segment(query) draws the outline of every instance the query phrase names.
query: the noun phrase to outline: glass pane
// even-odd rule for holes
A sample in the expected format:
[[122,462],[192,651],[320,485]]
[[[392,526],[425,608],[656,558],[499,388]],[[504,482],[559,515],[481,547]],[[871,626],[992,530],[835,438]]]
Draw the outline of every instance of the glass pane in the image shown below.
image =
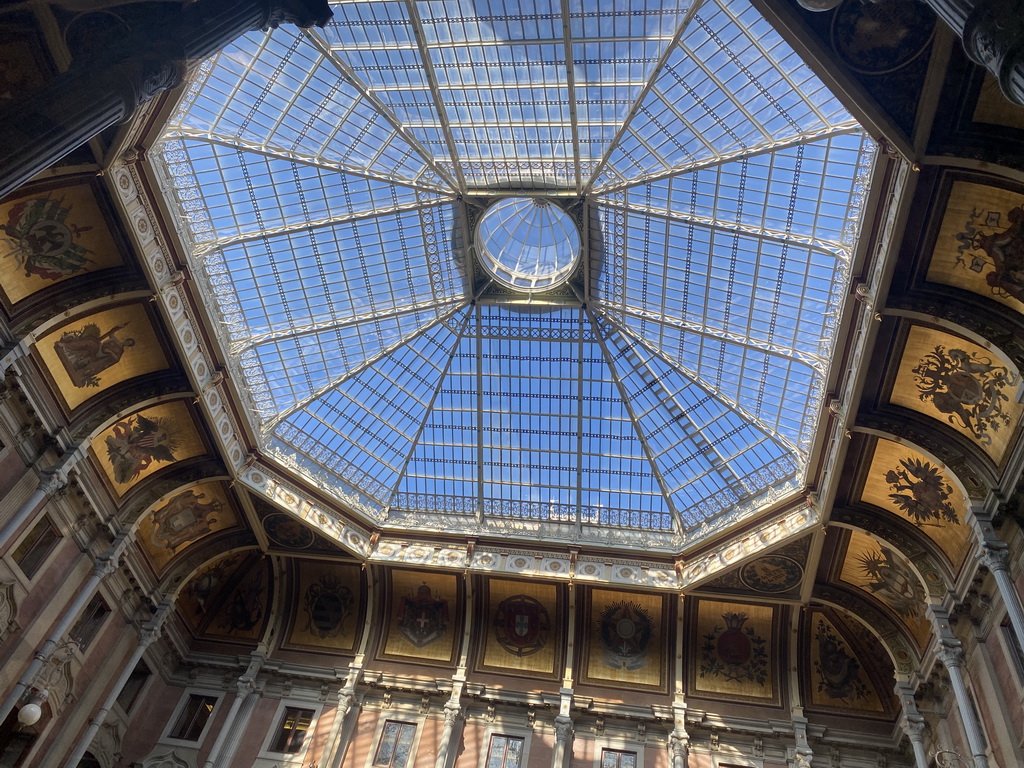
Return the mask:
[[392,768],[405,768],[407,762],[410,756],[415,730],[415,726],[411,724],[401,724],[401,728],[395,748],[392,764]]
[[374,762],[374,766],[390,766],[399,726],[397,723],[389,722],[385,724],[378,750],[377,756]]
[[507,750],[504,768],[520,768],[524,743],[523,738],[508,738]]

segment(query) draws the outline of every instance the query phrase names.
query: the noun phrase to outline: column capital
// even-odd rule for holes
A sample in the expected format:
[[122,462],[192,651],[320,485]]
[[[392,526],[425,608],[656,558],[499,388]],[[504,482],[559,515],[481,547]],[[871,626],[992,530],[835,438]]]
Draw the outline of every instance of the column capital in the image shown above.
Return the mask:
[[910,741],[916,743],[923,743],[923,735],[926,728],[926,724],[923,718],[919,716],[913,719],[909,716],[902,719],[900,724]]
[[459,718],[462,716],[462,707],[456,702],[450,700],[445,703],[443,710],[445,724],[448,725],[454,726]]
[[68,473],[64,470],[51,469],[42,470],[39,482],[39,489],[47,495],[52,497],[61,494],[66,488],[68,481]]
[[1008,549],[1005,545],[1001,547],[995,544],[988,542],[980,544],[978,555],[978,559],[983,566],[992,572],[1009,570],[1009,554]]
[[276,28],[284,23],[293,24],[301,28],[318,27],[325,27],[333,15],[325,0],[262,0],[264,8],[264,21],[262,28]]
[[957,668],[961,667],[963,662],[964,652],[962,645],[945,642],[941,642],[937,650],[937,657],[946,669]]
[[556,743],[567,743],[573,732],[573,721],[571,717],[563,715],[557,715],[554,720]]
[[688,737],[680,735],[672,732],[669,736],[669,745],[672,756],[684,758],[688,756],[689,746],[690,741]]

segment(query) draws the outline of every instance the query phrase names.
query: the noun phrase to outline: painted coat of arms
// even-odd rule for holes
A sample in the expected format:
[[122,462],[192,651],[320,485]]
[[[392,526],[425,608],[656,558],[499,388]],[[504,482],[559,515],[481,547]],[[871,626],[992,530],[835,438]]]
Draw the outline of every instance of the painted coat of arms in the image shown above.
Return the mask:
[[424,583],[417,590],[415,595],[406,596],[402,598],[398,616],[397,627],[402,636],[417,648],[422,648],[441,638],[447,629],[449,617],[447,600],[434,596],[430,587]]
[[1003,391],[1014,383],[1005,367],[993,364],[991,358],[969,353],[961,349],[948,349],[938,344],[932,352],[925,355],[913,370],[921,401],[930,402],[942,413],[947,415],[948,421],[969,431],[983,444],[988,445],[992,440],[992,432],[1009,425],[1011,417],[1004,410],[1004,404],[1009,402],[1009,397]]
[[[960,244],[957,249],[957,264],[980,274],[987,267],[992,270],[985,275],[986,281],[996,295],[1011,297],[1024,302],[1024,209],[1015,206],[1007,214],[1008,226],[1003,227],[1001,223],[1001,212],[973,210],[961,232],[955,235]],[[984,214],[984,222],[979,221]],[[985,232],[979,226],[989,230]]]
[[342,635],[344,620],[350,614],[353,597],[351,590],[336,576],[325,573],[318,581],[307,588],[304,597],[304,607],[308,616],[306,631],[322,639],[326,639]]
[[945,479],[936,466],[912,457],[900,459],[900,466],[887,472],[885,478],[891,491],[889,498],[919,526],[934,520],[931,524],[940,524],[942,520],[954,523],[959,522],[956,512],[950,500],[954,489]]
[[702,656],[699,673],[701,677],[709,676],[722,677],[733,682],[750,681],[762,686],[767,682],[768,660],[765,638],[757,634],[753,628],[744,626],[749,617],[744,613],[731,612],[721,615],[725,625],[716,625],[703,637]]
[[109,460],[113,469],[114,478],[117,483],[127,483],[137,477],[154,462],[170,462],[176,460],[173,453],[179,441],[173,425],[163,418],[150,419],[138,414],[116,423],[112,428],[113,434],[105,438]]
[[150,537],[154,544],[173,550],[210,532],[222,508],[221,502],[217,499],[206,501],[206,494],[187,491],[174,497],[163,507],[154,513],[154,528]]
[[77,330],[67,331],[54,344],[54,348],[66,371],[73,385],[80,388],[99,386],[99,374],[120,361],[126,349],[135,346],[135,340],[129,337],[121,338],[117,334],[124,329],[124,325],[115,326],[103,334],[97,325],[90,323]]
[[548,640],[551,624],[548,612],[544,606],[535,598],[525,595],[516,595],[506,599],[499,604],[494,620],[494,628],[497,641],[508,653],[521,657],[533,654],[545,647]]
[[652,614],[638,604],[627,601],[614,602],[605,608],[597,622],[598,633],[605,663],[611,667],[630,671],[644,668],[649,662],[650,645],[654,634]]
[[861,571],[868,579],[866,586],[872,593],[877,595],[900,615],[909,618],[920,616],[926,600],[924,589],[908,563],[885,546],[876,551],[862,553],[858,559]]
[[869,691],[861,676],[860,663],[845,649],[845,644],[825,622],[819,619],[814,637],[818,647],[818,657],[813,664],[818,677],[817,691],[823,692],[830,698],[843,700],[851,703],[859,699],[867,698]]
[[225,629],[230,633],[239,632],[250,632],[257,627],[264,615],[264,586],[260,576],[249,578],[247,583],[236,589],[224,611],[224,617],[218,626]]
[[64,207],[63,199],[57,200],[46,197],[24,201],[12,207],[8,213],[8,221],[0,227],[6,234],[7,243],[18,264],[25,272],[26,276],[35,275],[46,280],[58,280],[83,270],[90,261],[87,257],[88,250],[74,241],[93,227],[79,227],[68,221],[71,207]]

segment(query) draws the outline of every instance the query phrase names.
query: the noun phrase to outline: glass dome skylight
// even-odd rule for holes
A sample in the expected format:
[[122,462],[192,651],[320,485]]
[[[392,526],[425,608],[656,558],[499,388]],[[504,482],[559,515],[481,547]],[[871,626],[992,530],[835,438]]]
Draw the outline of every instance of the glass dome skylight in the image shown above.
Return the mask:
[[558,286],[576,267],[581,245],[578,227],[566,213],[544,198],[513,198],[501,199],[489,207],[481,216],[477,229],[476,248],[484,268],[496,279],[507,287],[530,292]]
[[[702,4],[627,0],[353,0],[334,4],[334,22],[321,32],[284,28],[249,35],[198,69],[157,149],[167,173],[167,192],[187,226],[192,265],[264,455],[318,484],[348,509],[379,525],[537,537],[541,526],[577,540],[622,541],[637,530],[688,542],[797,494],[803,485],[844,299],[873,143],[748,0],[708,0]],[[527,267],[524,254],[541,244],[528,233],[512,250],[501,248],[488,223],[503,207],[582,221],[582,229],[551,225],[539,262]],[[473,254],[481,234],[495,261],[527,279],[498,291]],[[558,290],[522,297],[542,275],[560,278],[573,274]],[[502,217],[509,244],[520,231]],[[578,266],[564,261],[578,247]]]

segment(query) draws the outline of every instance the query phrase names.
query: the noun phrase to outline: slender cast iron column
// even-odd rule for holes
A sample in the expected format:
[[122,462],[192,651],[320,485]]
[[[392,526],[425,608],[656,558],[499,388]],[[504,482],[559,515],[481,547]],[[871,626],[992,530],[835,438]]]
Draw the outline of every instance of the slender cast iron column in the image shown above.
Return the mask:
[[0,198],[6,195],[108,127],[128,119],[140,104],[181,83],[188,65],[211,56],[248,31],[292,23],[300,27],[324,26],[333,15],[325,0],[197,0],[166,21],[133,31],[106,46],[73,62],[67,71],[0,110]]
[[913,692],[913,686],[907,681],[898,681],[895,686],[895,691],[901,703],[904,715],[900,722],[902,728],[910,740],[914,755],[916,768],[929,768],[929,763],[924,744],[924,738],[925,722],[917,707]]

